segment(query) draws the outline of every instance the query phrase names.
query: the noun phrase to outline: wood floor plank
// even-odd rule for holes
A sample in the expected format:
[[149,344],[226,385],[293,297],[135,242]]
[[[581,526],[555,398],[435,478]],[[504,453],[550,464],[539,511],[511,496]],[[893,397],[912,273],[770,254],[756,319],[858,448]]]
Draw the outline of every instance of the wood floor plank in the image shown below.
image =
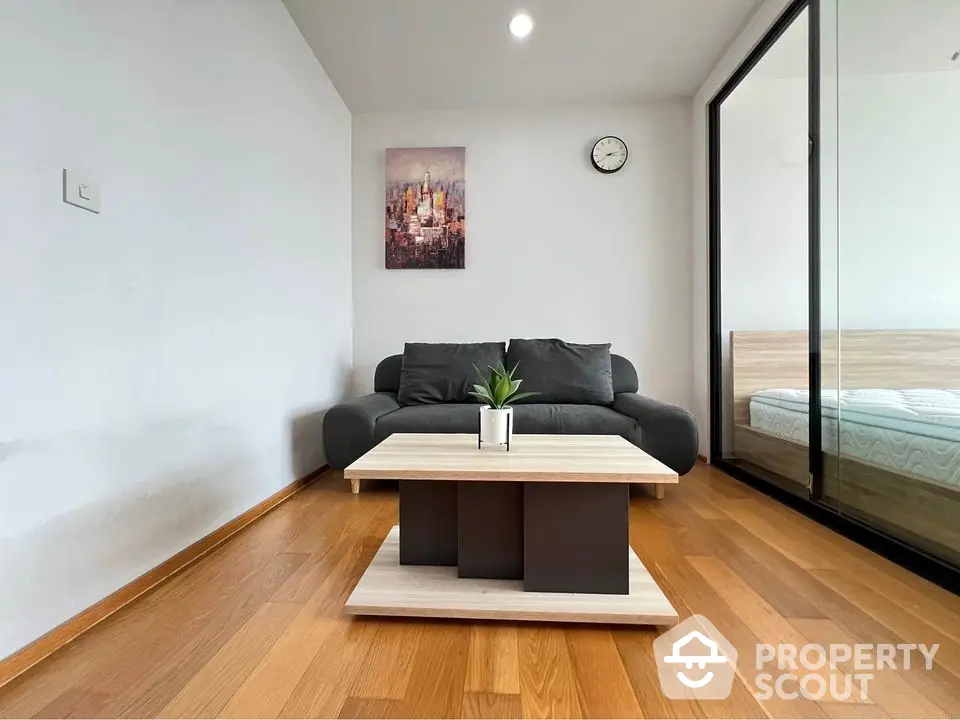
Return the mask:
[[791,532],[802,532],[806,543],[822,554],[830,556],[837,570],[871,588],[956,641],[960,641],[960,597],[919,577],[862,546],[835,533],[827,527],[811,522],[795,511],[767,498],[769,504],[764,506],[764,511],[789,527]]
[[439,621],[427,623],[413,665],[402,707],[404,714],[408,717],[424,718],[447,717],[457,717],[461,711],[470,636],[469,625],[465,623]]
[[287,604],[265,603],[164,708],[158,714],[163,717],[212,717],[218,714],[290,623],[295,615],[296,608]]
[[[297,552],[321,554],[331,547],[336,547],[343,538],[356,538],[352,532],[369,520],[369,509],[378,503],[376,498],[366,497],[357,503],[361,508],[351,508],[342,504],[331,503],[316,517],[311,519],[302,532],[292,539],[285,549],[288,552]],[[355,511],[362,508],[361,512]]]
[[287,602],[299,604],[305,604],[313,597],[329,576],[340,560],[344,550],[343,546],[331,544],[317,552],[308,555],[309,560],[301,565],[274,593],[269,600],[276,602]]
[[608,629],[577,628],[564,631],[571,663],[576,680],[580,705],[586,718],[631,718],[644,716],[641,709],[613,637]]
[[701,484],[699,493],[677,492],[671,493],[671,500],[678,502],[691,510],[703,520],[722,520],[727,518],[726,514],[706,496],[704,492],[705,489]]
[[756,507],[751,504],[741,503],[725,506],[724,511],[728,516],[803,569],[836,569],[831,560],[831,554],[824,554],[817,549],[806,544],[795,534],[784,533],[782,527],[766,513],[762,511],[758,512]]
[[[794,718],[820,717],[823,713],[809,715],[802,709],[788,705],[788,701],[779,700],[772,702],[767,701],[759,705],[752,688],[741,677],[734,682],[729,696],[721,700],[705,700],[698,703],[705,717],[720,720],[725,720],[729,718],[742,718],[746,719],[771,717]],[[759,710],[752,709],[759,706]]]
[[[670,589],[669,596],[683,598],[686,607],[681,617],[696,613],[706,616],[730,642],[741,652],[748,652],[761,641],[733,609],[692,565],[689,558],[680,563],[664,568],[663,576],[664,582]],[[796,702],[786,701],[776,697],[761,702],[756,699],[753,683],[756,674],[742,670],[736,676],[731,696],[725,700],[700,703],[701,710],[707,717],[793,717],[800,716],[821,717],[822,713],[813,701],[801,699]],[[739,668],[749,667],[752,659],[745,657],[744,662],[748,665],[738,664]]]
[[507,719],[520,718],[522,714],[522,708],[519,695],[469,691],[464,693],[461,708],[461,718],[496,718]]
[[186,595],[179,612],[170,615],[179,620],[179,626],[167,627],[160,634],[151,626],[140,646],[141,655],[134,657],[121,656],[116,661],[117,672],[106,677],[110,680],[94,687],[111,695],[111,701],[102,711],[105,716],[149,717],[154,715],[192,680],[204,665],[210,661],[263,604],[273,591],[304,562],[304,555],[282,554],[273,556],[272,561],[252,563],[252,572],[243,579],[221,585],[221,592],[207,598],[199,605],[189,601],[196,595]]
[[[287,502],[184,571],[104,621],[47,660],[0,690],[0,709],[9,704],[10,715],[20,717],[32,716],[50,700],[51,692],[79,686],[95,696],[108,695],[110,707],[97,710],[96,715],[152,716],[189,679],[193,662],[204,663],[261,604],[303,559],[302,555],[289,555],[278,560],[278,551],[263,534],[273,513],[286,514]],[[179,686],[162,677],[164,667],[173,667],[178,676],[185,676]],[[248,535],[263,539],[263,544],[247,542]],[[197,637],[205,640],[197,646]],[[132,705],[123,704],[128,697]]]
[[335,630],[339,620],[316,613],[313,608],[304,607],[300,611],[259,663],[218,713],[220,717],[250,718],[277,717],[317,654],[324,642]]
[[682,496],[679,503],[664,503],[664,508],[658,508],[658,512],[676,526],[695,525],[697,529],[696,535],[688,533],[684,555],[702,557],[715,555],[739,577],[748,583],[752,589],[762,597],[783,617],[823,617],[822,613],[814,604],[795,592],[784,583],[770,570],[730,539],[722,530],[722,523],[700,520],[698,516],[683,505],[687,496]]
[[378,622],[365,620],[344,619],[337,620],[334,630],[317,649],[317,653],[281,710],[279,716],[287,718],[316,717],[330,717],[339,715],[349,690],[349,682],[360,668],[378,627]]
[[380,623],[370,648],[349,691],[349,696],[355,698],[373,698],[402,700],[405,696],[415,658],[419,649],[424,630],[424,623],[387,619]]
[[[353,497],[339,473],[330,473],[167,582],[128,606],[0,691],[0,717],[151,717],[172,710],[193,715],[329,717],[570,717],[609,715],[660,717],[960,716],[960,599],[709,467],[699,466],[660,501],[642,495],[631,499],[631,544],[683,618],[697,612],[706,615],[740,651],[742,658],[731,696],[724,701],[672,702],[661,696],[652,643],[659,630],[652,628],[583,628],[544,625],[354,619],[341,615],[344,601],[397,517],[396,489],[375,489]],[[755,700],[751,654],[756,643],[762,641],[941,643],[935,670],[883,671],[870,683],[867,702]]]
[[339,717],[345,720],[352,720],[356,718],[369,718],[373,719],[388,718],[405,718],[401,701],[396,700],[373,698],[358,698],[348,697],[344,702],[340,712]]
[[678,550],[685,556],[701,556],[714,554],[714,543],[715,533],[710,522],[703,521],[698,514],[689,508],[683,501],[684,495],[679,493],[675,496],[656,505],[648,504],[643,508],[648,515],[655,515],[659,518],[668,526],[672,526]]
[[[960,633],[960,597],[926,580],[880,556],[863,546],[839,535],[827,527],[810,521],[799,513],[769,498],[762,498],[768,502],[764,506],[765,512],[789,524],[791,529],[797,527],[803,528],[809,541],[822,553],[832,555],[838,570],[844,570],[861,579],[884,595],[908,607],[917,606],[921,616],[942,629]],[[932,622],[933,617],[941,618],[943,627]],[[760,502],[760,498],[755,498],[753,502]]]
[[470,629],[465,623],[447,622],[430,622],[425,629],[414,663],[403,701],[403,711],[410,717],[456,717],[461,710],[463,699],[463,687],[467,672],[467,655],[470,645]]
[[[0,718],[24,718],[40,715],[45,707],[54,702],[62,693],[73,691],[77,699],[82,698],[83,692],[77,688],[78,681],[92,673],[103,647],[89,643],[89,637],[96,631],[96,627],[62,650],[4,686],[0,688]],[[86,639],[88,652],[84,652],[83,644]]]
[[[655,718],[693,718],[706,717],[696,701],[684,700],[668,700],[661,691],[657,663],[653,647],[653,641],[660,633],[655,629],[626,629],[616,628],[612,633],[622,662],[644,716]],[[759,707],[754,703],[753,708]]]
[[105,706],[108,699],[107,695],[87,692],[76,688],[72,688],[63,692],[52,702],[36,713],[35,718],[66,718],[89,717],[102,717],[103,713],[98,711],[90,712],[91,709]]
[[323,514],[284,549],[288,552],[324,553],[329,547],[336,547],[355,542],[371,531],[381,536],[385,536],[387,530],[395,524],[398,513],[395,494],[381,492],[364,494],[353,498],[352,504],[333,501]]
[[470,630],[470,641],[465,686],[467,692],[488,693],[499,695],[520,695],[518,644],[518,631],[516,626],[496,623],[476,623]]
[[[864,585],[931,626],[956,642],[960,642],[960,599],[926,580],[913,575],[904,578],[905,571],[886,560],[873,555],[869,560],[857,558],[853,563],[843,565],[843,570],[848,576],[856,578]],[[864,553],[869,552],[862,548],[858,548]]]
[[[913,687],[901,674],[884,669],[867,683],[866,690],[870,705],[893,717],[919,717],[930,718],[947,717],[946,713]],[[789,621],[811,642],[827,647],[833,644],[856,645],[860,640],[847,632],[830,619],[796,619]],[[857,672],[852,661],[838,665],[841,669],[849,674]],[[837,713],[837,709],[833,707],[832,712]]]
[[[743,580],[734,574],[732,570],[721,561],[713,558],[690,558],[691,563],[696,569],[750,629],[761,642],[776,645],[785,644],[800,648],[809,642],[789,621],[784,618]],[[829,669],[809,670],[809,673],[821,676],[825,682],[830,683]],[[854,679],[843,676],[842,681],[852,683]],[[812,714],[811,709],[803,712]]]
[[935,645],[940,645],[934,658],[935,663],[950,672],[957,678],[956,682],[960,686],[960,643],[915,615],[907,609],[878,593],[874,588],[866,586],[857,578],[841,571],[812,571],[813,575],[825,585],[846,598],[854,601],[861,610],[875,619],[881,618],[885,626],[910,643],[923,643],[929,648]]
[[645,566],[649,568],[651,564],[662,563],[671,564],[681,561],[684,555],[679,547],[677,534],[667,519],[658,514],[655,508],[650,508],[647,497],[638,502],[636,498],[631,502],[630,517],[630,543]]
[[821,706],[829,718],[862,718],[866,719],[885,718],[889,717],[886,713],[879,709],[876,705],[832,702],[820,702]]
[[[856,604],[827,587],[809,572],[798,567],[792,563],[784,563],[781,555],[771,551],[770,547],[742,528],[730,526],[729,530],[748,551],[770,567],[775,568],[781,578],[797,592],[804,595],[819,606],[826,617],[850,634],[858,638],[859,642],[868,644],[909,642],[893,632],[881,622],[861,610]],[[902,674],[904,678],[949,716],[960,716],[960,697],[954,676],[937,667],[934,672],[919,671],[916,667]]]
[[575,674],[562,628],[549,626],[520,627],[518,634],[518,642],[520,666],[520,693],[523,716],[527,718],[579,718],[584,717],[580,702]]
[[[125,609],[76,641],[65,656],[78,655],[80,659],[74,666],[75,674],[55,672],[64,687],[79,687],[92,702],[89,707],[78,701],[73,712],[78,716],[115,717],[129,715],[141,717],[155,714],[232,635],[260,606],[268,595],[303,560],[303,556],[274,557],[273,564],[265,564],[266,555],[255,560],[244,554],[227,563],[220,573],[208,574],[212,584],[195,586],[189,578],[184,583],[194,591],[177,590],[178,578],[171,582],[175,589],[160,596],[174,599],[171,605],[156,604],[154,596],[148,596],[136,612],[131,608]],[[61,661],[55,658],[53,664],[56,668]],[[111,652],[103,652],[103,647],[111,647]],[[132,636],[137,643],[128,642]]]

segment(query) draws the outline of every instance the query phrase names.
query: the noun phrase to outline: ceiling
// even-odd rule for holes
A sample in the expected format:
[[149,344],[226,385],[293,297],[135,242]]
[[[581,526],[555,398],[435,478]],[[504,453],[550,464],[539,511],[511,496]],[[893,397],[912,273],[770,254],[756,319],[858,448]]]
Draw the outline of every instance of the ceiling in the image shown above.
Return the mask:
[[[284,0],[287,8],[348,107],[355,113],[391,110],[484,108],[591,102],[616,102],[692,96],[754,11],[761,0]],[[506,30],[510,19],[520,10],[530,13],[536,23],[532,35],[520,42]]]

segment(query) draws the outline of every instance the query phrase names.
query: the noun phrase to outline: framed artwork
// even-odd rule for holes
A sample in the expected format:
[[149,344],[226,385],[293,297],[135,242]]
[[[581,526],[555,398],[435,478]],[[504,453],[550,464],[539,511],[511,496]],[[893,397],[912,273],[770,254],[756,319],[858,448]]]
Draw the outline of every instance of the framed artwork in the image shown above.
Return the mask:
[[465,147],[439,148],[392,148],[386,150],[385,247],[385,268],[390,269],[463,269],[465,265]]

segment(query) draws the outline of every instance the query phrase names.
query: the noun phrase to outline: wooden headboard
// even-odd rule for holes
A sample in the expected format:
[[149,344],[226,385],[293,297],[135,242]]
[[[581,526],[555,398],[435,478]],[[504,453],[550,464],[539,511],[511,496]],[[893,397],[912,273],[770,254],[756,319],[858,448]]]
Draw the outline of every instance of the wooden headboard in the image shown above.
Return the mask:
[[[848,330],[827,332],[822,335],[822,388],[860,388],[960,388],[960,330]],[[749,425],[749,398],[759,390],[775,388],[808,389],[809,371],[808,367],[809,349],[807,331],[731,331],[730,338],[734,424]]]

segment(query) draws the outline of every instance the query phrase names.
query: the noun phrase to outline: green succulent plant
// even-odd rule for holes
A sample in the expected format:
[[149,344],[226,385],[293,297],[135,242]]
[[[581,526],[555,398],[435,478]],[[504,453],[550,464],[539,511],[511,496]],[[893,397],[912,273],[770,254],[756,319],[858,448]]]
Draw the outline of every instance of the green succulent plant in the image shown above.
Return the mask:
[[480,369],[474,366],[480,381],[469,394],[488,404],[494,409],[502,409],[519,400],[539,393],[533,392],[518,392],[522,379],[513,379],[519,365],[508,371],[502,362],[494,366],[488,366],[490,370],[489,375],[485,375]]

